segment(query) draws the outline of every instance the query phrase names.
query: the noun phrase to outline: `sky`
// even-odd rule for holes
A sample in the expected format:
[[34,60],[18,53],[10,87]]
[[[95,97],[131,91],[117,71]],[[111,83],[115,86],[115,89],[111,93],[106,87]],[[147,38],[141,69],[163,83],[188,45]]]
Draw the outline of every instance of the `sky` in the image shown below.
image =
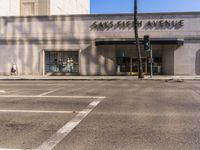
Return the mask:
[[[141,12],[145,13],[146,12],[182,12],[187,11],[185,12],[192,11],[200,11],[200,0],[138,0],[138,11]],[[134,5],[133,7],[134,0],[90,0],[91,2],[91,14],[95,14],[116,13],[132,13],[133,11]]]

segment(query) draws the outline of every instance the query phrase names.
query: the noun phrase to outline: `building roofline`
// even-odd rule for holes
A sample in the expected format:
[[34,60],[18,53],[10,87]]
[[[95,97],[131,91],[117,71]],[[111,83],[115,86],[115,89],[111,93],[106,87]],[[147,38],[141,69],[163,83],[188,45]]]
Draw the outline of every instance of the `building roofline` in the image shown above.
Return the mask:
[[[137,15],[187,15],[200,14],[200,11],[191,11],[189,12],[152,12],[140,13]],[[119,16],[134,15],[130,13],[114,13],[112,14],[89,14],[92,16],[106,16],[104,15],[113,16]]]
[[[66,15],[57,15],[41,16],[43,15],[39,16],[0,16],[0,18],[41,18],[48,17],[52,18],[57,17],[75,17],[73,18],[80,17],[93,17],[97,16],[95,17],[112,16],[133,16],[133,14],[129,13],[112,13],[110,14],[82,14]],[[145,13],[141,13],[137,14],[140,16],[151,15],[200,15],[200,11],[191,11],[189,12],[155,12]]]

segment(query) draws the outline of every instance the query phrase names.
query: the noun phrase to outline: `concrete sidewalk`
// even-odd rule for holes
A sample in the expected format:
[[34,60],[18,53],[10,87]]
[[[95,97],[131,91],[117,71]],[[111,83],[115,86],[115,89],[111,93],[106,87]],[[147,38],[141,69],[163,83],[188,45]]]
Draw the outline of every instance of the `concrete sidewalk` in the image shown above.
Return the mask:
[[[0,80],[138,80],[138,77],[136,76],[50,76],[30,75],[14,75],[10,76],[0,76]],[[152,77],[154,78],[150,78],[150,76],[145,76],[144,80],[200,80],[200,76],[172,76],[160,75],[156,75]]]

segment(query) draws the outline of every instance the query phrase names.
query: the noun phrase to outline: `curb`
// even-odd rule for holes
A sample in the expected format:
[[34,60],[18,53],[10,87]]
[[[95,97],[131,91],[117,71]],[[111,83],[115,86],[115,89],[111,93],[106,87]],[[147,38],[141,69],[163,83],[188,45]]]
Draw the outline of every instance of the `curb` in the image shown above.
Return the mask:
[[38,76],[32,77],[24,77],[20,76],[10,77],[2,77],[4,76],[0,77],[0,81],[9,80],[74,80],[87,80],[85,81],[92,80],[105,80],[109,81],[116,80],[136,80],[141,81],[139,80],[144,80],[149,81],[147,80],[154,81],[160,81],[173,82],[171,81],[183,82],[185,80],[196,80],[196,81],[200,80],[200,78],[199,76],[195,77],[188,77],[182,76],[184,77],[178,76],[179,77],[174,76],[168,77],[159,77],[151,78],[147,77],[143,79],[140,79],[135,76],[132,77],[128,76],[129,77],[123,76],[117,76],[119,77],[111,76],[107,76],[101,77],[97,76],[89,77],[91,76],[83,77],[64,77],[48,77],[50,76],[42,77],[36,77]]

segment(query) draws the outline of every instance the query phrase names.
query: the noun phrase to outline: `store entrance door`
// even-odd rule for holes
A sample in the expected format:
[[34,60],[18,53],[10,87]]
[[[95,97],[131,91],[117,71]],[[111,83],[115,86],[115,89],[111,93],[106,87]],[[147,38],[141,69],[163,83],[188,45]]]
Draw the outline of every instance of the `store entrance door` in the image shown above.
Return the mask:
[[[138,58],[128,57],[117,57],[117,74],[120,75],[137,75],[138,73],[139,66],[138,62]],[[145,57],[142,58],[142,63],[143,71],[146,75],[147,73],[147,58]]]
[[[134,74],[132,75],[137,74],[138,74],[139,68],[138,58],[132,58],[132,67],[131,65],[132,69],[131,71],[132,73],[130,74]],[[147,74],[147,58],[143,57],[145,58],[142,58],[142,63],[143,73],[146,74]]]

